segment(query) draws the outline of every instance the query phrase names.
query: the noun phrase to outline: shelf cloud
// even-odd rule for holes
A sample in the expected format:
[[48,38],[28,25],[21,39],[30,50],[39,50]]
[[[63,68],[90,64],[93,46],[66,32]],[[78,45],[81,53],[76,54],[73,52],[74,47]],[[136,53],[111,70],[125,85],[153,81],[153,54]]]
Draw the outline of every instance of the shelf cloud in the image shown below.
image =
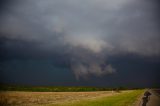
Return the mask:
[[[69,62],[69,66],[75,75],[78,80],[81,77],[86,78],[91,75],[102,76],[108,74],[113,74],[117,72],[116,68],[112,67],[107,58],[110,56],[128,54],[134,54],[140,56],[150,57],[155,56],[160,56],[160,35],[158,14],[158,5],[156,0],[99,0],[28,0],[24,1],[20,0],[15,0],[12,2],[6,2],[7,4],[2,7],[0,15],[0,39],[5,38],[10,40],[3,41],[3,48],[15,50],[13,54],[19,53],[25,48],[30,48],[31,55],[35,55],[41,51],[43,55],[51,55],[60,54],[68,56],[67,61]],[[21,50],[14,49],[20,46],[24,46]],[[29,44],[33,44],[34,46],[23,45],[24,42]],[[17,41],[21,41],[20,45],[17,45]],[[65,61],[66,58],[62,58],[59,60]]]

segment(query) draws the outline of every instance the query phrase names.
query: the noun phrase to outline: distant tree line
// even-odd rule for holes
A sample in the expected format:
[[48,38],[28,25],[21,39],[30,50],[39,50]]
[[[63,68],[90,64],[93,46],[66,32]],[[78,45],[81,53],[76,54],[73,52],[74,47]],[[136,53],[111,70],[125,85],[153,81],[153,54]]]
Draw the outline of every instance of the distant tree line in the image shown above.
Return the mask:
[[5,85],[1,85],[0,87],[0,91],[25,91],[40,92],[77,92],[92,91],[113,91],[120,92],[120,90],[128,90],[138,89],[140,88],[135,88],[119,87],[110,88],[106,87],[84,87],[82,86],[78,87],[70,86],[72,87],[68,86],[67,87],[65,86],[13,86]]

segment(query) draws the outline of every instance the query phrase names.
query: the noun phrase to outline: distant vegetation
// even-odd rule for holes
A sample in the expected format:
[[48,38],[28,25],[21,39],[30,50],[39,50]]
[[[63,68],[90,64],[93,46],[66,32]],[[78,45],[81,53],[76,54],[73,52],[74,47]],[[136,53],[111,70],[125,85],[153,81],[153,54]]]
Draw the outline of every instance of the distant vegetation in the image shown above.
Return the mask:
[[113,90],[119,92],[121,91],[119,90],[127,90],[132,88],[127,88],[121,87],[113,88],[97,87],[70,87],[54,86],[46,86],[42,87],[38,86],[10,86],[2,85],[4,86],[0,86],[0,91],[24,91],[39,92],[74,92],[89,91],[108,91]]

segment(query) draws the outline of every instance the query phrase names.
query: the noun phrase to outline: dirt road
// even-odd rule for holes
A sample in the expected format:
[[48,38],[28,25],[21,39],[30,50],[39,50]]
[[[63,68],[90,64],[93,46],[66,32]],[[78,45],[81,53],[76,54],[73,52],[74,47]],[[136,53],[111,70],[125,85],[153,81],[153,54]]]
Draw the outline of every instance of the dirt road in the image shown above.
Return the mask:
[[141,98],[140,102],[139,102],[138,106],[160,106],[160,89],[150,89],[152,90],[147,90]]

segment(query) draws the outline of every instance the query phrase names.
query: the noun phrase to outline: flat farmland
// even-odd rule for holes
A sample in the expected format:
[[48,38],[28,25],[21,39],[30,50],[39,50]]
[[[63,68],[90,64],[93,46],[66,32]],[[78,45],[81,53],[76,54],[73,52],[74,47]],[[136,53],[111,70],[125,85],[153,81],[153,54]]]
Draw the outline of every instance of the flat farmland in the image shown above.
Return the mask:
[[144,91],[142,90],[127,90],[119,92],[111,91],[103,91],[85,92],[32,92],[14,91],[1,91],[0,94],[0,105],[3,106],[128,106],[133,105],[134,101],[135,103],[137,99]]

